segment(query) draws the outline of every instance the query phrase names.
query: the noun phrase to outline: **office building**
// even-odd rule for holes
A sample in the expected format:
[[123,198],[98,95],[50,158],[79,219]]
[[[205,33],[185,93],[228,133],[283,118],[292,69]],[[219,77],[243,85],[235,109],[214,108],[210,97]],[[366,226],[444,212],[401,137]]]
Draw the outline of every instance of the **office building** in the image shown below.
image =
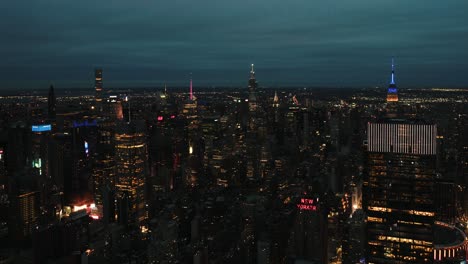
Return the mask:
[[388,119],[373,123],[368,123],[367,134],[368,145],[367,150],[367,174],[364,183],[363,207],[367,216],[367,263],[431,263],[433,258],[433,226],[435,219],[434,188],[436,173],[436,141],[437,129],[435,125],[413,120]]
[[8,226],[9,236],[11,240],[17,242],[21,242],[30,237],[37,223],[40,211],[40,193],[33,191],[26,191],[20,190],[14,195],[10,195],[9,218]]
[[145,122],[135,121],[130,123],[122,123],[117,126],[115,136],[115,152],[116,174],[116,188],[118,198],[127,197],[129,206],[128,215],[128,221],[131,223],[140,224],[146,217],[145,190],[145,183],[147,171],[148,152],[146,143]]

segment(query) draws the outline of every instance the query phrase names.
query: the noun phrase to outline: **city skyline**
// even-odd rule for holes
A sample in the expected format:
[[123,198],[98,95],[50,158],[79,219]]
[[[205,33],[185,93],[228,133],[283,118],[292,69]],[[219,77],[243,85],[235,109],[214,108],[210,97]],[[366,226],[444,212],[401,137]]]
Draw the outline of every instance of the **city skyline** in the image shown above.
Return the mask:
[[194,86],[212,86],[247,87],[245,81],[251,62],[256,65],[260,82],[263,87],[312,86],[337,87],[385,87],[391,57],[395,57],[400,87],[463,87],[468,85],[465,79],[468,53],[464,47],[468,30],[467,18],[464,14],[468,4],[454,1],[427,4],[421,1],[380,3],[364,0],[353,2],[329,1],[325,2],[295,1],[286,4],[282,1],[257,1],[253,3],[236,2],[222,3],[210,1],[193,5],[186,1],[132,4],[125,1],[113,1],[112,6],[106,3],[83,1],[71,4],[48,0],[30,4],[29,10],[19,3],[10,2],[6,4],[7,13],[2,18],[1,29],[5,36],[0,48],[3,59],[0,65],[0,89],[47,88],[52,81],[56,88],[84,88],[93,86],[93,69],[100,66],[105,70],[107,88],[163,86],[164,82],[171,86],[188,86],[189,75],[193,73]]
[[468,48],[468,2],[452,0],[431,3],[423,0],[403,1],[343,0],[167,1],[75,1],[6,1],[0,8],[0,100],[0,263],[150,264],[365,264],[466,264],[468,260]]

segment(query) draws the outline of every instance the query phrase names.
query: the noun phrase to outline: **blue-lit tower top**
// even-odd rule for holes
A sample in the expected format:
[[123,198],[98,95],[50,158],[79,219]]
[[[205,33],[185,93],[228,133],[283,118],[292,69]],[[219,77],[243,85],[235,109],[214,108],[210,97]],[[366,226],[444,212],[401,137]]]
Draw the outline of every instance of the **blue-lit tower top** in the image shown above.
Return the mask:
[[395,83],[395,67],[394,60],[392,57],[392,68],[390,84],[389,85],[387,95],[387,102],[398,102],[398,91],[397,87]]

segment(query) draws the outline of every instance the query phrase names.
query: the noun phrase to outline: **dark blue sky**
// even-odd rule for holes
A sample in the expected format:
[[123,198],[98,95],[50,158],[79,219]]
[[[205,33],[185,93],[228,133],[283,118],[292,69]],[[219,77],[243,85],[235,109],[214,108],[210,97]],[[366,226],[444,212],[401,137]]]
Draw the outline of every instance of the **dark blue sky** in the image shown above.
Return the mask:
[[213,85],[246,86],[250,64],[255,62],[258,82],[262,86],[289,86],[293,85],[354,87],[365,86],[385,86],[389,79],[390,57],[396,56],[398,85],[402,87],[429,86],[468,86],[468,1],[397,0],[191,0],[108,0],[78,0],[18,0],[0,2],[0,88],[46,88],[51,80],[58,88],[73,87],[92,87],[93,67],[100,66],[104,68],[104,84],[105,88],[142,86],[181,85],[188,83],[189,73],[193,72],[194,84],[199,85]]

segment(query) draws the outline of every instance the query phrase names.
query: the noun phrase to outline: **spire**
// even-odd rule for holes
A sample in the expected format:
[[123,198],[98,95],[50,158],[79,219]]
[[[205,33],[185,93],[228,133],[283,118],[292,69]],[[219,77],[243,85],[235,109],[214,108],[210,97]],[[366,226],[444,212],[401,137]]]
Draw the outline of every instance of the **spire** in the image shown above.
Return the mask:
[[395,70],[394,59],[393,57],[392,60],[392,69],[391,80],[390,84],[393,85],[395,85],[395,81],[394,77],[395,73],[394,68]]
[[250,79],[255,79],[255,77],[254,64],[251,64]]
[[273,107],[278,107],[279,105],[279,99],[277,95],[277,91],[276,90],[274,95],[273,102]]
[[392,57],[392,69],[391,78],[387,93],[387,102],[398,102],[398,91],[397,87],[395,83],[395,67],[394,60]]
[[190,99],[192,102],[193,98],[193,94],[192,79],[192,73],[190,73]]

